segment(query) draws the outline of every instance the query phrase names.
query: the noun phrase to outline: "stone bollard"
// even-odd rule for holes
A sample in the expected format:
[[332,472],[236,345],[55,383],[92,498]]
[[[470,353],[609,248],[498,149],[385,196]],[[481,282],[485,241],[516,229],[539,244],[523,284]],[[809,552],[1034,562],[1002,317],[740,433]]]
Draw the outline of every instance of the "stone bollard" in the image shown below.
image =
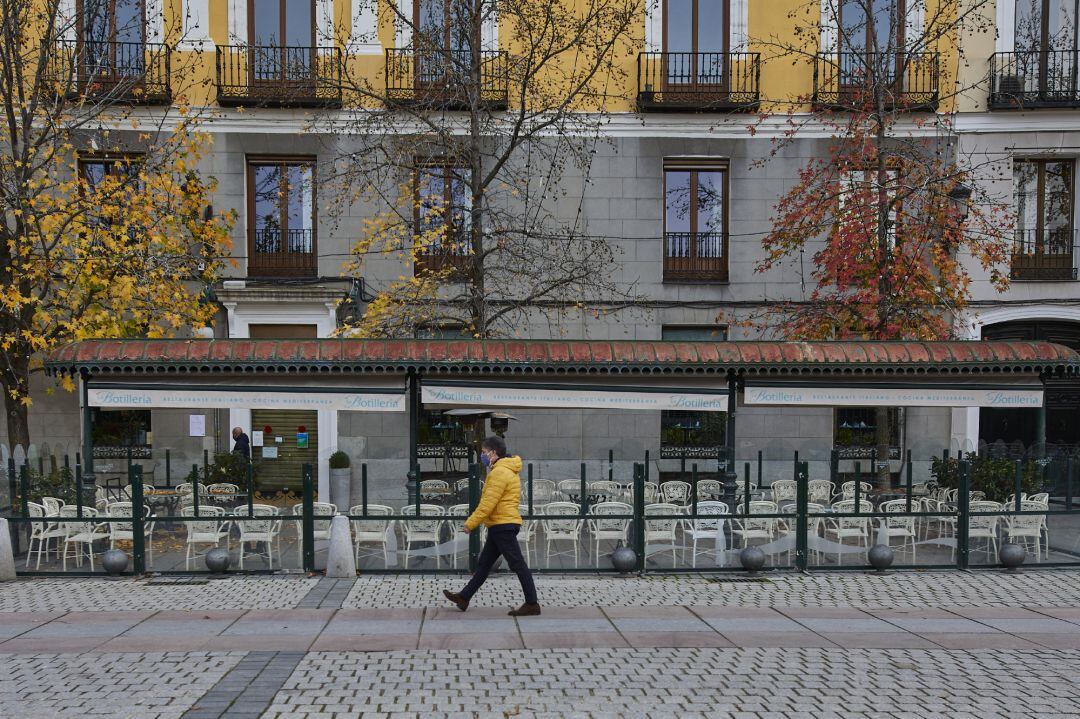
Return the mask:
[[16,571],[8,520],[5,518],[0,518],[0,582],[5,581],[12,581],[16,579]]
[[331,522],[330,536],[326,572],[326,576],[330,578],[355,578],[357,573],[356,564],[348,518],[343,515],[336,515]]

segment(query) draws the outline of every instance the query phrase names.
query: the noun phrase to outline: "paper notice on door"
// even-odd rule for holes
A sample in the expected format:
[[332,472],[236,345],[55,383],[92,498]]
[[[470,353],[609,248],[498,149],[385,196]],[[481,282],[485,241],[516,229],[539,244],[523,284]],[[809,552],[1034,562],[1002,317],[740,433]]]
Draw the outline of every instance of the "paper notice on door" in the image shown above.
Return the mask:
[[264,446],[262,449],[262,459],[274,459],[278,458],[278,448],[275,446]]
[[205,415],[197,414],[189,415],[189,437],[205,437]]

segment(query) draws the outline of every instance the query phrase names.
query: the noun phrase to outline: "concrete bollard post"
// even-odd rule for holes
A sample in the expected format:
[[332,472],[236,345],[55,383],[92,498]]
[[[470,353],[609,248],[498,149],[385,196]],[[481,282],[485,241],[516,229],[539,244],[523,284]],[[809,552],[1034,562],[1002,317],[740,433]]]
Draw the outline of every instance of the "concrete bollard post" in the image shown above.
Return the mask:
[[16,578],[16,571],[8,520],[5,518],[0,518],[0,582],[7,581],[14,581]]
[[355,578],[357,573],[348,517],[342,515],[336,515],[331,522],[330,537],[326,573],[327,578]]

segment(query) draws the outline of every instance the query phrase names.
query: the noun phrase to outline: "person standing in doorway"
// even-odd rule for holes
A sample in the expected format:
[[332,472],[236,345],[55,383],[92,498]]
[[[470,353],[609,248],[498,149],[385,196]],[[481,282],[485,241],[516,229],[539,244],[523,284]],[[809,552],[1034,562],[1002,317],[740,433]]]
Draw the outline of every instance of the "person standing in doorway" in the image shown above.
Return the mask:
[[232,452],[239,455],[249,462],[251,458],[251,449],[249,437],[239,426],[232,429],[232,437],[234,441]]
[[464,526],[466,534],[475,530],[483,523],[487,528],[487,539],[480,554],[476,571],[460,593],[444,590],[444,595],[462,611],[466,611],[471,599],[485,581],[498,558],[505,557],[510,569],[516,573],[521,584],[525,600],[522,606],[509,612],[509,616],[532,616],[541,614],[533,579],[516,539],[522,523],[520,512],[521,483],[520,472],[523,463],[519,456],[507,456],[505,441],[499,436],[490,436],[482,441],[480,460],[489,470],[481,499],[475,511],[467,519]]

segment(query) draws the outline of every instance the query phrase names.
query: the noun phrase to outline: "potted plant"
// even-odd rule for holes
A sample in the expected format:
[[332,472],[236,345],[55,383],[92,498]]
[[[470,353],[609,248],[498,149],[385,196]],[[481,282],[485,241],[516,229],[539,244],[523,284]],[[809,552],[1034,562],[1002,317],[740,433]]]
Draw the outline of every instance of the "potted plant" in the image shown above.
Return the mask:
[[342,511],[348,511],[351,500],[351,462],[349,456],[344,452],[339,450],[332,453],[329,458],[331,501]]

